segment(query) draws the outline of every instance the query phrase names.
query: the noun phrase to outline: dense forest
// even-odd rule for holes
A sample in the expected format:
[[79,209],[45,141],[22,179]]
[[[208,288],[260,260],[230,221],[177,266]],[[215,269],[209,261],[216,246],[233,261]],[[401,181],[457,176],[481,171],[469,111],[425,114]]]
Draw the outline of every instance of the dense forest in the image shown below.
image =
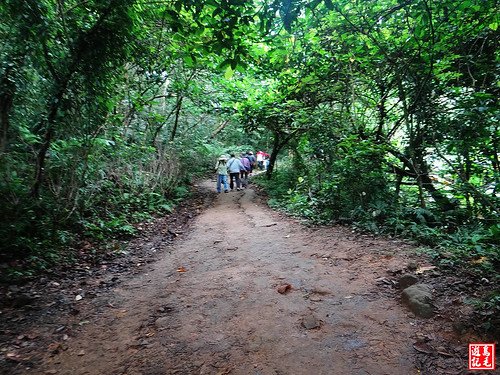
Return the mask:
[[[500,135],[499,31],[500,15],[497,0],[41,0],[5,0],[0,3],[0,250],[3,281],[31,276],[61,262],[71,262],[83,239],[102,244],[100,251],[114,252],[111,239],[134,234],[134,223],[168,211],[189,194],[189,183],[212,169],[217,156],[224,152],[263,149],[271,155],[267,176],[258,182],[268,190],[269,204],[317,223],[339,223],[352,225],[364,231],[415,239],[443,268],[459,268],[498,285],[500,223],[499,219]],[[482,302],[500,306],[500,292],[493,290]]]

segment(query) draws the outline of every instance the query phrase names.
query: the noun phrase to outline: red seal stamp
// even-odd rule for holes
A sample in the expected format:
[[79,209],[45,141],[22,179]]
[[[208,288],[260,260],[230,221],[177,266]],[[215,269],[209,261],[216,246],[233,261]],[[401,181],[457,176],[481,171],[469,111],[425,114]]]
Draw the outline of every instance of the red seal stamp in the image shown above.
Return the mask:
[[470,343],[469,346],[469,357],[468,370],[495,370],[495,343]]

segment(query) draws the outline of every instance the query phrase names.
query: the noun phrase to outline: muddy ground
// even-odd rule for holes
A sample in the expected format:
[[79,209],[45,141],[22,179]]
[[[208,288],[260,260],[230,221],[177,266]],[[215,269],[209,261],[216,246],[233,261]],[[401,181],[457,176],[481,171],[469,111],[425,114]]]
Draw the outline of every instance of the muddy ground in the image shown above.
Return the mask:
[[[192,374],[234,375],[387,374],[467,374],[468,342],[482,341],[461,323],[471,312],[459,287],[464,281],[430,268],[428,260],[415,254],[415,247],[398,239],[384,239],[354,232],[349,227],[308,227],[268,208],[253,188],[216,195],[212,181],[198,185],[196,197],[176,215],[139,226],[144,235],[128,243],[117,245],[115,257],[94,259],[94,255],[75,269],[63,269],[26,284],[3,287],[0,317],[0,372],[12,374],[125,374],[129,375]],[[411,273],[434,288],[436,314],[430,319],[418,318],[401,301],[397,281],[405,273]]]

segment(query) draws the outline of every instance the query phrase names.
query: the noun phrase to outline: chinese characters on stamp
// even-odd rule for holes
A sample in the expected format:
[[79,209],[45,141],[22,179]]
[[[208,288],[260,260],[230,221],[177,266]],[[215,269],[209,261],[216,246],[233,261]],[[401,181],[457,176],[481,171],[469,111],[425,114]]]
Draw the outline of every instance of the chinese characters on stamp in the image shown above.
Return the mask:
[[469,361],[468,370],[495,370],[495,343],[470,343],[469,346]]

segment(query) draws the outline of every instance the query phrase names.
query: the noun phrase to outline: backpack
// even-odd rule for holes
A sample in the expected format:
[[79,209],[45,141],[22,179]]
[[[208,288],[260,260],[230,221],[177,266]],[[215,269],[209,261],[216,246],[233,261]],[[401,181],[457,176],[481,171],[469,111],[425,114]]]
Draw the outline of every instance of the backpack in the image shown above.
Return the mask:
[[250,171],[251,169],[252,163],[250,159],[246,156],[241,159],[247,159],[248,161],[248,166],[246,166],[242,161],[243,166],[244,166],[246,171]]

